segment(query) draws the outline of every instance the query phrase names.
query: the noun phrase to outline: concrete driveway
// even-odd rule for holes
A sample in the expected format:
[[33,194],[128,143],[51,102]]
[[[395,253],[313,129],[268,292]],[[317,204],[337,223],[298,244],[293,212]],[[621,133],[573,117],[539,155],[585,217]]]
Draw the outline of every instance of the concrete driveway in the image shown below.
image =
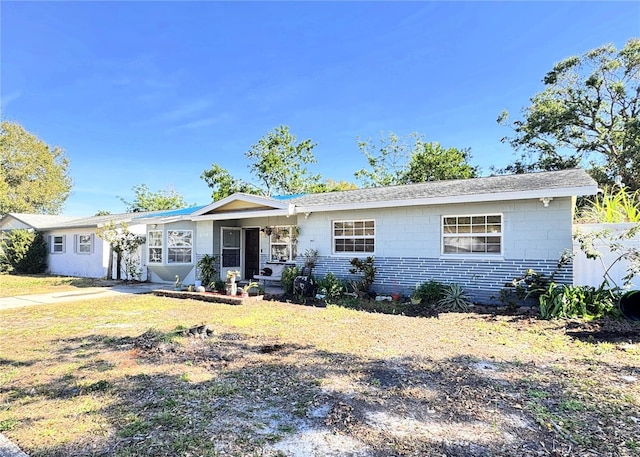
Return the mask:
[[145,283],[139,284],[121,284],[105,287],[95,287],[79,288],[75,290],[51,293],[26,295],[0,298],[0,310],[28,306],[60,303],[97,298],[120,296],[124,294],[140,294],[149,293],[154,290],[171,287],[167,284]]

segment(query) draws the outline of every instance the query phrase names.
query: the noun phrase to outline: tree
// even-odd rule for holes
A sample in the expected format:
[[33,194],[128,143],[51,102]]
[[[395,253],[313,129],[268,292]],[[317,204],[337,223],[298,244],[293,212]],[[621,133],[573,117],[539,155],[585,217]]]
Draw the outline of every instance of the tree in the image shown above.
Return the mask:
[[478,176],[478,167],[471,166],[468,162],[471,158],[470,149],[445,148],[436,142],[426,143],[418,140],[415,151],[411,155],[411,159],[406,168],[400,175],[399,179],[400,183],[406,184],[440,180],[461,179],[473,178]]
[[[591,167],[593,176],[603,184],[612,184],[618,176],[627,187],[633,190],[640,188],[640,39],[630,39],[619,52],[613,45],[606,45],[589,51],[581,56],[570,57],[558,63],[543,78],[544,90],[531,98],[531,105],[523,110],[523,119],[511,122],[514,137],[504,137],[503,141],[524,152],[519,160],[504,170],[515,172],[561,169],[588,163]],[[497,121],[503,124],[508,124],[508,112],[503,112]]]
[[261,194],[262,192],[256,187],[251,184],[240,180],[233,177],[228,171],[214,162],[211,169],[204,171],[201,177],[213,191],[212,196],[213,201],[217,201],[235,193],[240,192],[252,194]]
[[357,185],[353,183],[349,182],[343,180],[337,181],[331,179],[327,179],[322,182],[317,183],[309,187],[309,192],[314,193],[320,193],[341,191],[357,189]]
[[133,202],[129,202],[122,197],[118,197],[127,207],[126,212],[142,212],[162,210],[180,209],[189,206],[185,201],[182,195],[173,190],[159,190],[155,192],[151,192],[146,184],[137,185],[132,188],[135,195]]
[[6,271],[25,274],[37,274],[44,273],[47,267],[47,245],[43,235],[41,233],[23,229],[11,230],[0,243],[0,271]]
[[58,214],[61,210],[70,193],[72,182],[68,174],[69,162],[62,149],[56,146],[52,148],[34,135],[26,131],[20,124],[6,121],[2,121],[0,125],[0,216],[10,212],[20,212],[46,214]]
[[268,196],[293,194],[305,192],[320,180],[320,175],[310,174],[305,165],[317,162],[311,150],[317,145],[308,139],[298,143],[296,136],[289,133],[289,127],[280,125],[261,138],[245,155],[252,163],[249,167],[251,172],[263,185],[264,194]]
[[414,133],[401,138],[390,131],[388,138],[381,137],[379,145],[373,144],[370,139],[365,141],[359,140],[358,147],[367,159],[370,169],[364,168],[355,172],[355,177],[362,181],[364,187],[377,187],[402,184],[409,184],[436,180],[459,179],[471,178],[478,175],[478,168],[471,166],[468,162],[471,158],[470,149],[445,148],[436,142],[425,142],[421,135]]
[[[117,279],[120,280],[123,270],[122,265],[124,262],[124,271],[127,280],[135,279],[139,280],[141,275],[140,262],[138,254],[138,248],[146,242],[146,236],[135,234],[130,231],[127,224],[123,221],[118,227],[112,220],[110,223],[98,229],[95,234],[110,244],[112,251],[116,253]],[[109,268],[107,278],[111,280],[112,274],[112,256],[110,256]]]
[[317,145],[308,139],[298,143],[296,136],[289,133],[289,127],[281,125],[265,135],[244,154],[251,162],[249,166],[250,173],[254,175],[259,184],[255,185],[233,177],[228,171],[214,162],[211,169],[204,171],[201,177],[213,190],[212,197],[215,201],[238,192],[270,196],[279,194],[287,195],[312,191],[321,179],[319,175],[310,174],[305,165],[317,162],[311,150]]

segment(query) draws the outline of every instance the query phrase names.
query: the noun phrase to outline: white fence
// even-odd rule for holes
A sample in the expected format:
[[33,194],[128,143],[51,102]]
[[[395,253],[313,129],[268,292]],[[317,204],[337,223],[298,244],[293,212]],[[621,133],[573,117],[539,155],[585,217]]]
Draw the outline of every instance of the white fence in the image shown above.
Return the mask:
[[[601,285],[604,279],[605,270],[609,269],[608,273],[614,283],[610,284],[612,288],[616,285],[623,288],[624,282],[622,278],[627,275],[628,260],[618,260],[619,254],[609,250],[607,244],[598,239],[593,245],[601,255],[600,259],[592,260],[587,258],[580,248],[579,243],[574,240],[573,249],[575,255],[573,263],[573,285],[587,285],[597,287]],[[574,224],[573,229],[574,234],[578,232],[587,233],[598,231],[607,230],[614,236],[618,235],[637,224],[627,223],[614,224],[608,223],[606,224]],[[626,240],[621,240],[620,244],[626,247],[634,247],[640,249],[640,236]],[[637,290],[640,286],[640,275],[632,279],[631,288]]]

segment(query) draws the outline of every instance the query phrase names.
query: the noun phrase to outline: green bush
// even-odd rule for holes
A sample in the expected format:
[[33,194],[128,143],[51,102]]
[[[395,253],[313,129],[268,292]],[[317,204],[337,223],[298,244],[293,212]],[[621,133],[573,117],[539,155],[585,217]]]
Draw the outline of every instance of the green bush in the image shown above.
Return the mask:
[[13,230],[7,234],[0,248],[0,270],[17,273],[30,274],[34,274],[45,273],[47,266],[47,244],[42,234],[25,230]]
[[293,294],[293,285],[295,278],[301,274],[301,269],[296,266],[286,267],[282,272],[281,278],[281,282],[283,289],[284,293],[289,295]]
[[362,260],[358,258],[353,258],[350,262],[352,266],[349,271],[352,274],[362,275],[362,281],[358,284],[353,284],[355,289],[364,294],[368,293],[371,286],[375,280],[377,269],[374,265],[374,257],[368,256],[366,259]]
[[442,298],[443,294],[443,285],[437,281],[433,280],[430,280],[419,285],[414,292],[412,296],[413,297],[421,299],[421,302],[426,305],[435,305]]
[[319,293],[324,293],[327,299],[335,298],[341,296],[345,290],[345,286],[342,280],[335,276],[333,273],[329,272],[322,278],[317,281],[318,289]]
[[551,282],[546,292],[539,296],[540,310],[540,314],[543,319],[581,317],[619,316],[619,311],[616,305],[619,299],[619,295],[616,291],[602,287],[596,288],[589,286],[582,286],[560,285]]

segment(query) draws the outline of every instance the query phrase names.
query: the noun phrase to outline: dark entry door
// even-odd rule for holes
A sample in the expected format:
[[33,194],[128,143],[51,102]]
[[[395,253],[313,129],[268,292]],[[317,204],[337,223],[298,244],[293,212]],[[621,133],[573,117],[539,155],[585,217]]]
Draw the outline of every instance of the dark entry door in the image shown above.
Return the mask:
[[245,230],[245,247],[244,270],[243,278],[247,279],[251,279],[254,275],[259,273],[260,264],[260,245],[259,228],[250,228]]

